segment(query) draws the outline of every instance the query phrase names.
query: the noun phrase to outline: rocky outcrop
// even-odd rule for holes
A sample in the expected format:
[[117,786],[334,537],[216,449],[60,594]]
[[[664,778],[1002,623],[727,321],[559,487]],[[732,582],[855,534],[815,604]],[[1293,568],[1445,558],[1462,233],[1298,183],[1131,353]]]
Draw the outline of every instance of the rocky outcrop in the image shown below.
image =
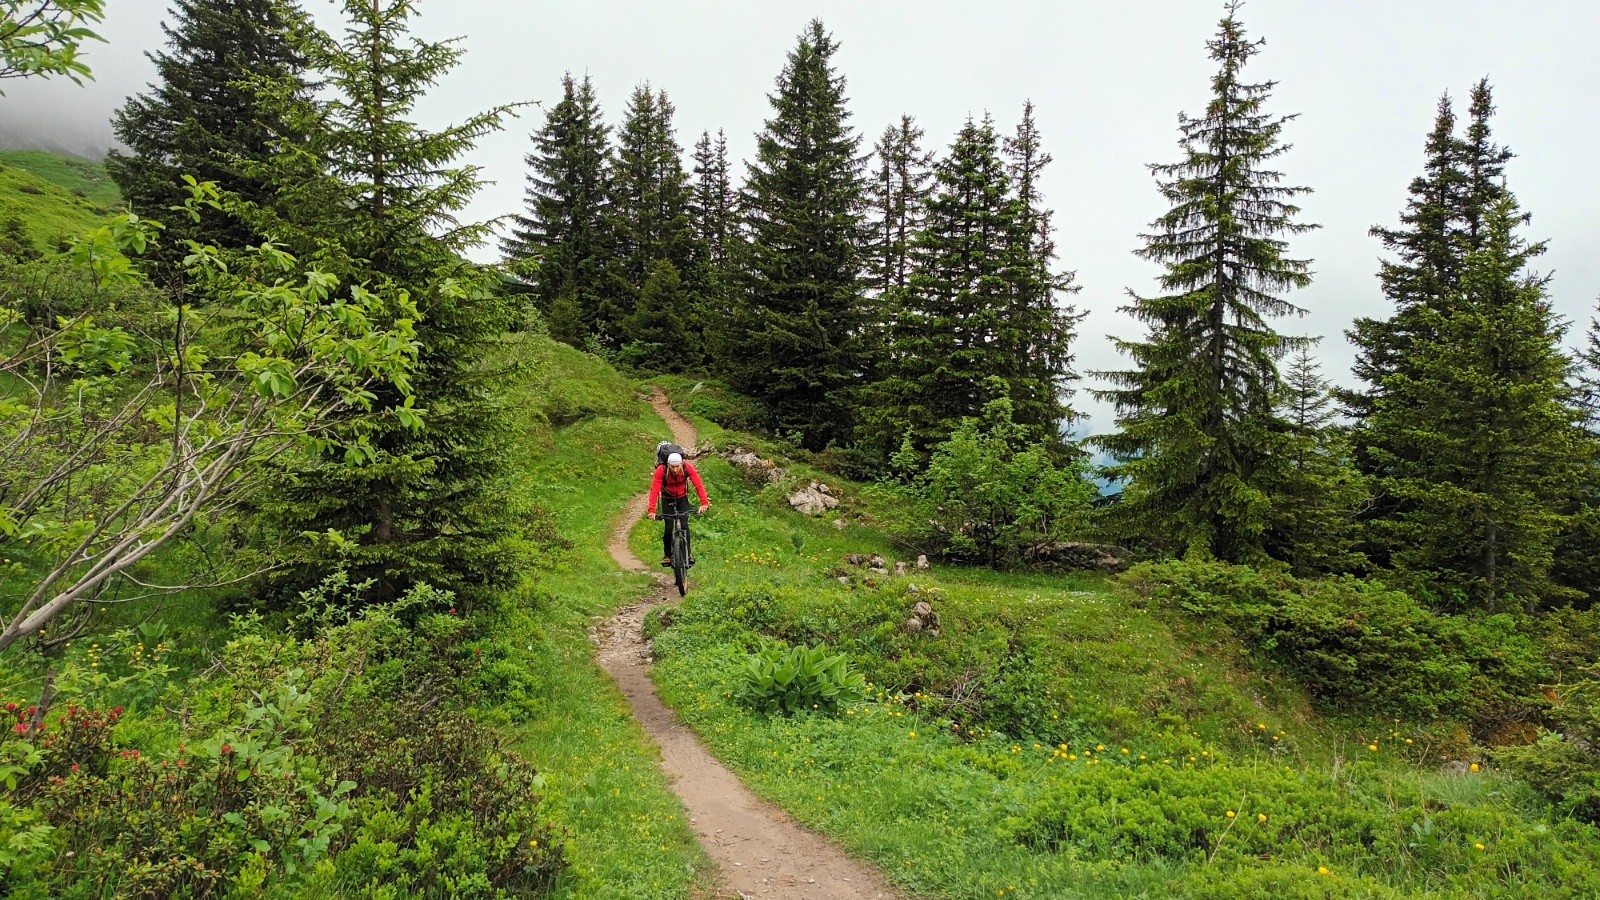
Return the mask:
[[1083,542],[1054,542],[1033,547],[1025,556],[1027,563],[1038,567],[1116,573],[1124,572],[1130,565],[1130,552],[1121,547]]
[[813,481],[810,485],[789,496],[788,500],[791,507],[808,516],[819,516],[839,506],[839,500],[830,493],[826,486]]

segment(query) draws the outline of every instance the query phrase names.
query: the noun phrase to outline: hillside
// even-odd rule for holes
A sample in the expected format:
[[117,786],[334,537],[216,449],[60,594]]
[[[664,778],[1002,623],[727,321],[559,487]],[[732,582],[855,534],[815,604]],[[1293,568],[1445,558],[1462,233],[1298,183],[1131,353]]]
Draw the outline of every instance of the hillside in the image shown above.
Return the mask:
[[0,150],[0,225],[14,219],[19,221],[40,251],[54,250],[62,241],[95,227],[99,219],[115,210],[121,201],[115,186],[98,163],[34,150]]

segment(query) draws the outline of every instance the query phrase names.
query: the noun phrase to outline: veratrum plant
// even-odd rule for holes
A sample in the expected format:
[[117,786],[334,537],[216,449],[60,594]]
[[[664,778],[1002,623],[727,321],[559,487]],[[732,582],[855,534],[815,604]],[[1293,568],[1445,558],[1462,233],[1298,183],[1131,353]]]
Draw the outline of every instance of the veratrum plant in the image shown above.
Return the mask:
[[819,710],[828,714],[836,713],[840,706],[861,700],[866,696],[865,677],[851,670],[848,659],[842,654],[829,654],[826,648],[820,645],[814,649],[802,646],[767,649],[751,655],[745,668],[739,694],[741,702],[761,712],[789,715],[806,710]]

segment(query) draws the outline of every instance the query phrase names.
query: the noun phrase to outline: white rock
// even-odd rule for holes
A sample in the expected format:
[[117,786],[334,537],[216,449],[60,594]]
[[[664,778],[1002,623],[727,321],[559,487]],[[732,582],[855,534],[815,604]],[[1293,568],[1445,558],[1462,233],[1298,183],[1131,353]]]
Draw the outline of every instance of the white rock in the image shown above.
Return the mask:
[[837,507],[839,503],[837,499],[817,491],[811,487],[797,492],[788,498],[790,505],[803,514],[809,516],[817,516]]

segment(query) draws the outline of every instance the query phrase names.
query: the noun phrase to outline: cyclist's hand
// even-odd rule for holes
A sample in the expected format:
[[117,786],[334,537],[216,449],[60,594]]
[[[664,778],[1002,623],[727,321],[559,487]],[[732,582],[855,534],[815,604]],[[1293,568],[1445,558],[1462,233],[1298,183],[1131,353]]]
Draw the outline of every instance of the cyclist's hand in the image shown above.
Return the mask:
[[658,515],[654,513],[648,513],[647,518],[652,521],[658,521],[659,519]]
[[706,503],[707,504],[702,504],[699,508],[699,514],[704,515],[709,510],[710,504]]

